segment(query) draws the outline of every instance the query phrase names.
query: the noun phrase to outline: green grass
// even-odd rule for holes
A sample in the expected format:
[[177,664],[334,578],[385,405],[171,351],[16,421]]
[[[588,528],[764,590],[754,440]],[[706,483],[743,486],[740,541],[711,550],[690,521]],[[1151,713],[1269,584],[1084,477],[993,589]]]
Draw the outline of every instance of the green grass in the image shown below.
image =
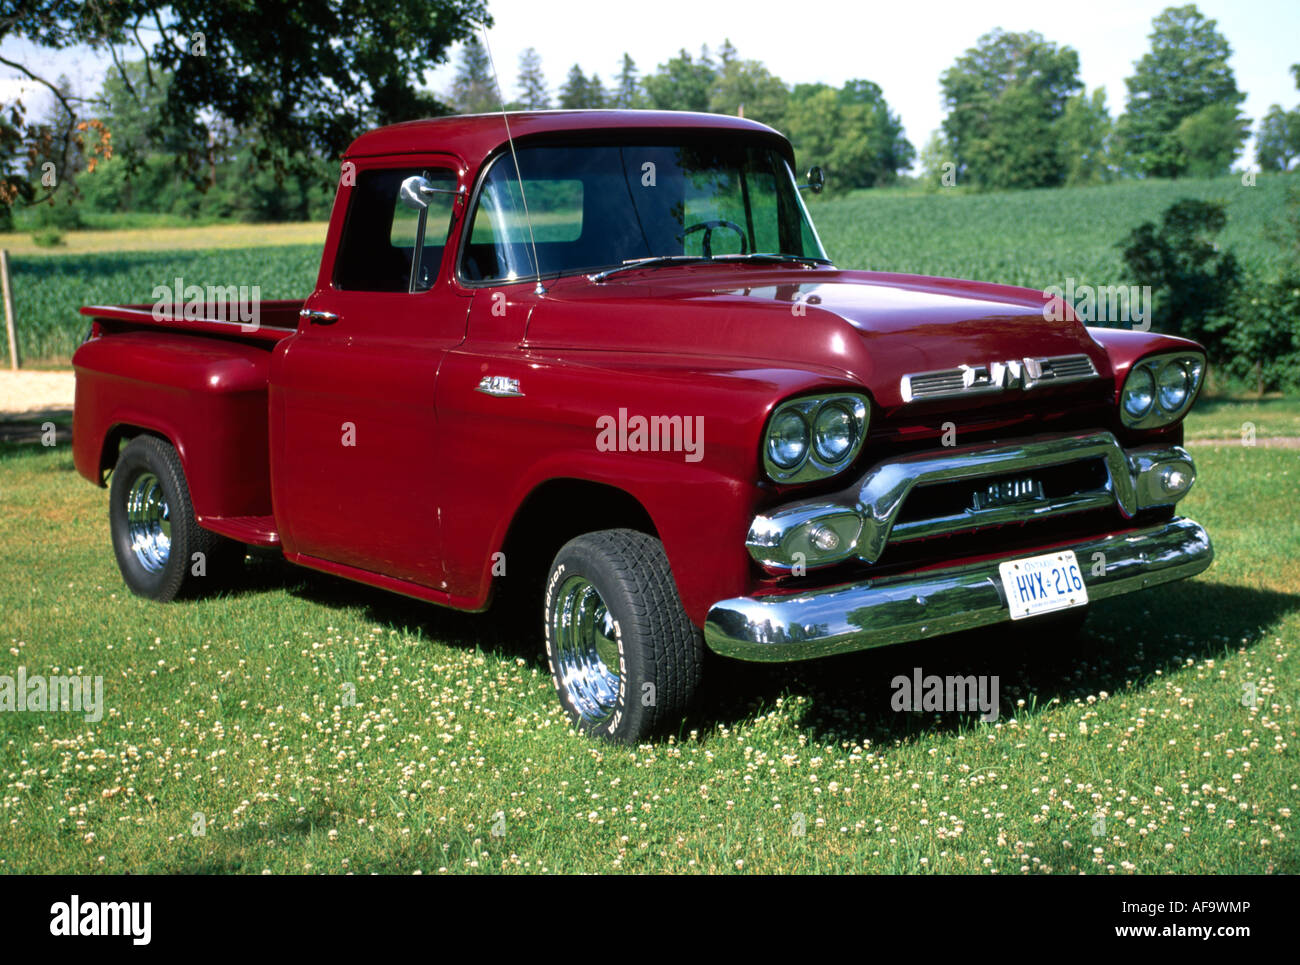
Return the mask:
[[[786,667],[714,662],[699,708],[679,738],[628,749],[597,745],[574,735],[558,708],[536,640],[512,637],[494,617],[458,615],[265,560],[250,562],[246,580],[222,597],[158,606],[125,592],[108,545],[106,495],[75,475],[68,450],[11,445],[0,449],[3,640],[0,672],[103,674],[108,711],[97,724],[73,714],[7,714],[0,746],[0,870],[11,872],[327,872],[550,871],[1218,873],[1300,872],[1292,810],[1297,805],[1297,703],[1300,699],[1300,534],[1294,500],[1300,469],[1295,452],[1229,447],[1198,450],[1200,481],[1184,508],[1211,529],[1219,558],[1202,577],[1098,605],[1078,642],[993,632]],[[891,678],[919,665],[928,673],[988,673],[1000,677],[1001,719],[891,712]],[[1255,706],[1241,704],[1246,683],[1256,687]]]
[[1222,396],[1202,396],[1195,404],[1193,414],[1187,421],[1185,435],[1188,440],[1222,439],[1243,440],[1252,435],[1256,438],[1275,437],[1300,437],[1300,399],[1273,397],[1258,399]]

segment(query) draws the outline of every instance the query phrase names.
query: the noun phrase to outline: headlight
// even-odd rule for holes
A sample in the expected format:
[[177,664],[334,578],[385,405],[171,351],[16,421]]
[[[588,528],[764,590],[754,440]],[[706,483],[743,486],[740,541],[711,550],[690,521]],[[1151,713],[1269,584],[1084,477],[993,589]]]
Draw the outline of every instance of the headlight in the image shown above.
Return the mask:
[[838,394],[794,399],[777,406],[769,422],[762,447],[764,467],[770,479],[784,483],[807,482],[832,476],[848,467],[859,453],[867,432],[870,408],[866,396],[854,394]]
[[823,406],[818,414],[814,428],[814,439],[817,455],[827,464],[836,464],[852,449],[856,440],[857,429],[853,415],[842,404],[830,403]]
[[1157,378],[1158,400],[1161,407],[1167,411],[1178,411],[1186,400],[1190,384],[1190,380],[1183,362],[1177,360],[1164,363]]
[[800,412],[792,409],[783,412],[774,418],[768,436],[767,450],[769,458],[779,468],[786,471],[795,469],[803,462],[807,454],[809,437],[809,428]]
[[1141,360],[1132,367],[1125,381],[1120,399],[1121,420],[1127,427],[1140,429],[1161,427],[1172,423],[1184,415],[1194,400],[1201,385],[1205,364],[1204,357],[1198,353],[1182,352],[1154,356]]
[[1154,378],[1148,369],[1139,367],[1133,370],[1126,381],[1122,397],[1122,406],[1126,415],[1135,420],[1144,417],[1151,409],[1154,399]]

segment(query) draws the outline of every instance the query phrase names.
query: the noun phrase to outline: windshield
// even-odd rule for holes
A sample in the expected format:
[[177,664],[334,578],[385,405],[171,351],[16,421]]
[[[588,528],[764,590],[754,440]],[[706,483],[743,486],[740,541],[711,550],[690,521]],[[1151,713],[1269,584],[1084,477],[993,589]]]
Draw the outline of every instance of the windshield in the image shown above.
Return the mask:
[[[727,257],[754,255],[782,255],[824,260],[826,256],[800,198],[786,159],[773,147],[747,140],[715,137],[710,141],[663,144],[576,144],[520,147],[517,154],[542,275],[598,270],[634,260],[668,256]],[[535,275],[529,232],[514,166],[508,150],[495,159],[480,189],[462,262],[462,273],[467,280],[513,281]]]

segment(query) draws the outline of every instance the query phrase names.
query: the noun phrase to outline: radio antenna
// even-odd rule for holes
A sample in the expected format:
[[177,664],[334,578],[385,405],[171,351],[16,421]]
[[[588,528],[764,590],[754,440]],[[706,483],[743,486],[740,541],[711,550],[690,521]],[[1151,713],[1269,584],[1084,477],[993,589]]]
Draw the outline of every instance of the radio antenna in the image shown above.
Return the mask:
[[511,134],[503,91],[488,41],[486,25],[480,23],[484,48],[487,54],[500,101],[503,121],[520,191],[521,199],[528,231],[533,263],[536,274],[536,282],[535,293],[540,296],[546,294],[542,281],[535,237],[526,199],[526,194],[514,142]]

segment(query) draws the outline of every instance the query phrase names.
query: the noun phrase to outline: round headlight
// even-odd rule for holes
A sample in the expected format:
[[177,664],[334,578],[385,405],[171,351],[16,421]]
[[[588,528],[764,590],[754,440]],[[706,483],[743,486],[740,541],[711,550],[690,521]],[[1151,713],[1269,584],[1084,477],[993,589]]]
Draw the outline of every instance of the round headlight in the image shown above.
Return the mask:
[[781,469],[788,470],[795,468],[806,458],[809,444],[809,428],[803,417],[797,411],[787,410],[778,414],[773,421],[768,436],[768,455],[772,462]]
[[1178,411],[1187,400],[1190,387],[1190,380],[1184,365],[1178,361],[1167,362],[1161,369],[1157,381],[1157,395],[1160,406],[1170,413]]
[[1144,367],[1135,367],[1130,373],[1124,386],[1121,404],[1127,415],[1134,419],[1139,419],[1148,413],[1153,405],[1155,392],[1155,381],[1150,371]]
[[851,451],[856,440],[856,425],[852,414],[843,406],[831,403],[822,407],[816,418],[813,431],[815,449],[818,456],[828,464],[838,463]]

